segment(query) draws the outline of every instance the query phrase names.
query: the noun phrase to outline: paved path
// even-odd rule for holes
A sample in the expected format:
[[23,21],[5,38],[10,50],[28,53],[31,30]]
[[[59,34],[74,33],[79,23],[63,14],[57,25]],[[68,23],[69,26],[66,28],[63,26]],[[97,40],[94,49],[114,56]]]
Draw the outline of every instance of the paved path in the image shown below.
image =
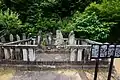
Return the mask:
[[81,75],[77,72],[71,71],[65,71],[67,72],[61,71],[17,71],[13,78],[11,79],[14,80],[86,80],[88,79],[83,79],[84,77],[84,75],[79,76]]
[[[9,69],[0,69],[0,80],[93,80],[94,71],[92,70],[71,70],[67,69],[59,70],[55,70],[51,71],[53,70],[41,71],[21,71]],[[98,80],[107,80],[107,73],[103,71],[104,72],[100,72],[98,75],[100,76],[98,76]],[[115,79],[110,79],[113,80]]]

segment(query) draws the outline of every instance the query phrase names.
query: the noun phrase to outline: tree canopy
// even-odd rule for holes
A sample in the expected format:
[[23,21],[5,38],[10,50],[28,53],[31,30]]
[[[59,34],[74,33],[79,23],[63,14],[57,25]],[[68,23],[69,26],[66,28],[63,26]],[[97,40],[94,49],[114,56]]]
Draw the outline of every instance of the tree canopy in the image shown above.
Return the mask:
[[[120,22],[120,1],[118,0],[0,0],[0,10],[1,8],[0,16],[2,16],[0,20],[0,25],[3,27],[0,27],[0,31],[4,30],[6,28],[11,32],[13,33],[20,32],[32,33],[32,35],[36,35],[36,33],[40,30],[41,30],[45,33],[47,32],[51,32],[55,33],[55,30],[60,29],[61,29],[63,33],[67,34],[68,33],[72,30],[74,30],[77,36],[77,37],[84,36],[87,38],[98,41],[104,42],[108,41],[113,42],[118,42],[120,37],[118,34],[120,33],[119,30],[120,30],[119,26]],[[8,27],[5,26],[6,22]],[[13,31],[13,26],[15,31]]]

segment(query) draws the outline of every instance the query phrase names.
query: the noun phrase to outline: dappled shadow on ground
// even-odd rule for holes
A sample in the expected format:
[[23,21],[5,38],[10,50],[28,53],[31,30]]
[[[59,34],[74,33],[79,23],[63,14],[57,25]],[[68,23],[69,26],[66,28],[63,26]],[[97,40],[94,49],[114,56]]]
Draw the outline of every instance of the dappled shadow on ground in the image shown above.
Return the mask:
[[[80,70],[69,70],[66,69],[62,70],[53,70],[39,71],[16,71],[16,73],[13,77],[12,80],[93,80],[94,74],[94,70],[84,70],[86,71]],[[98,75],[98,79],[96,80],[107,80],[107,72],[103,71],[104,72],[99,72]],[[113,78],[112,80],[114,80]]]
[[13,80],[81,80],[81,79],[78,73],[76,72],[66,72],[66,73],[63,71],[17,71],[16,74],[12,79]]
[[[18,70],[8,69],[3,69],[1,70],[0,68],[0,80],[93,80],[94,74],[94,68],[93,70],[91,69],[84,70],[78,69],[74,70],[76,69],[63,69],[49,70],[33,71],[29,71],[25,70],[27,71],[21,70],[23,71]],[[108,74],[107,70],[99,70],[98,77],[98,79],[96,80],[107,80],[107,74]],[[116,80],[112,78],[111,80]]]

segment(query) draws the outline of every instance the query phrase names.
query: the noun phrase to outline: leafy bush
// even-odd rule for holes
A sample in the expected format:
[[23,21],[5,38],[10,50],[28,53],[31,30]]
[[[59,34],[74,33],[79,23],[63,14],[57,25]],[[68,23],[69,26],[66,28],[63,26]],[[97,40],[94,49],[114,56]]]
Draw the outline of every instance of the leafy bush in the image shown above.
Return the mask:
[[[91,5],[87,7],[85,11],[85,12],[89,13],[96,12],[96,15],[99,17],[100,21],[107,22],[115,22],[111,25],[110,26],[110,33],[109,40],[107,41],[114,42],[119,42],[120,40],[119,41],[120,35],[119,37],[120,30],[119,26],[120,22],[120,0],[102,0],[100,4],[94,3],[96,2],[89,4]],[[115,23],[117,25],[112,25]]]
[[[40,29],[41,30],[44,32],[51,32],[55,33],[55,30],[58,29],[62,29],[63,32],[66,37],[66,33],[68,33],[72,30],[74,30],[77,36],[77,37],[84,36],[87,38],[94,40],[100,41],[102,42],[106,41],[111,29],[111,25],[115,24],[116,21],[120,23],[120,1],[118,0],[94,0],[97,2],[91,3],[93,0],[5,0],[1,0],[0,5],[0,7],[3,11],[0,11],[0,30],[7,30],[12,33],[19,33],[21,32],[32,33],[32,35],[36,35]],[[9,9],[6,11],[5,12],[6,8],[10,8],[12,10],[11,12]],[[16,11],[17,13],[12,12],[13,11]],[[18,13],[20,14],[20,16],[17,14]],[[90,6],[87,5],[91,4],[90,5]],[[26,25],[21,25],[24,24]]]
[[114,22],[119,21],[120,21],[120,1],[118,0],[102,0],[101,4],[97,4],[96,2],[89,4],[91,5],[87,7],[85,11],[90,13],[95,12],[96,12],[96,15],[100,17],[101,20],[108,21],[116,21]]
[[21,30],[23,26],[21,20],[17,17],[20,16],[16,13],[11,11],[12,10],[7,9],[6,11],[2,11],[1,9],[0,14],[0,27],[1,25],[0,30],[10,31],[8,32],[15,34],[13,33],[17,33],[21,32]]
[[113,24],[115,23],[100,22],[98,18],[98,15],[97,17],[94,11],[92,14],[86,13],[85,12],[83,13],[76,12],[73,16],[72,18],[72,22],[71,22],[62,30],[65,31],[69,31],[73,30],[77,33],[75,34],[79,36],[78,37],[82,36],[86,36],[84,37],[92,40],[100,41],[101,39],[101,42],[104,41],[102,42],[106,41],[108,36],[109,36],[110,28],[109,26],[112,24]]

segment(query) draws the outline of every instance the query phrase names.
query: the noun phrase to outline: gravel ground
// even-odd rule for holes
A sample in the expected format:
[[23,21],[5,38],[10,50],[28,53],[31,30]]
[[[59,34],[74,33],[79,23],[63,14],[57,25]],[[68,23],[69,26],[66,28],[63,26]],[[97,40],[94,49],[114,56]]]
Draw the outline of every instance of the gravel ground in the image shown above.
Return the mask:
[[39,54],[36,54],[36,60],[39,61],[68,61],[69,59],[69,54],[50,54],[43,53]]
[[[62,69],[52,70],[36,71],[23,71],[17,70],[17,71],[11,68],[7,68],[5,69],[0,69],[0,80],[93,80],[94,74],[94,70],[81,70],[79,69],[80,70],[66,69]],[[109,74],[105,71],[107,70],[100,70],[100,72],[98,74],[98,79],[96,80],[107,80],[107,75]],[[112,78],[111,80],[118,80],[120,79],[116,79]]]
[[[11,80],[93,80],[94,76],[94,71],[92,70],[93,71],[88,70],[84,71],[82,70],[78,71],[64,70],[53,71],[49,70],[50,71],[17,71],[16,73]],[[107,80],[107,75],[108,73],[104,71],[103,72],[99,72],[98,75],[98,76],[97,80]],[[116,80],[112,78],[111,80]]]
[[49,71],[48,71],[17,71],[15,75],[11,80],[82,80],[78,73],[74,72],[70,73],[69,71],[69,74],[64,72]]

